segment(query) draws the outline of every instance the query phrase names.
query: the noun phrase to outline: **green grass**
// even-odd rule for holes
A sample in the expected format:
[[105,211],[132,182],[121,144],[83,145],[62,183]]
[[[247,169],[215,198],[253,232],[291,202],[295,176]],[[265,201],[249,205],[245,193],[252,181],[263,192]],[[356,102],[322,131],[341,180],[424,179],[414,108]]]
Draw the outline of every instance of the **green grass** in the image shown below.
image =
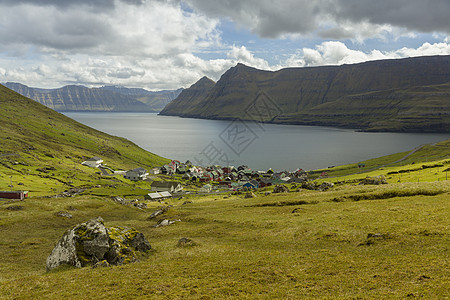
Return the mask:
[[[8,189],[12,179],[14,189],[29,190],[31,195],[42,195],[57,194],[73,186],[90,188],[99,185],[124,189],[131,195],[136,185],[120,176],[110,177],[101,176],[97,174],[98,170],[80,165],[83,161],[94,156],[100,156],[106,164],[118,169],[127,170],[139,167],[148,168],[166,163],[170,160],[158,156],[142,149],[126,139],[109,135],[85,126],[34,101],[26,98],[0,85],[0,119],[2,123],[0,130],[0,190]],[[48,173],[40,172],[41,168],[53,168]],[[110,191],[103,194],[111,194]]]
[[[194,199],[192,204],[180,205],[185,200],[170,200],[174,208],[160,218],[182,219],[169,227],[152,228],[157,220],[145,220],[158,204],[150,203],[154,207],[144,211],[119,205],[106,198],[88,196],[60,199],[31,198],[21,203],[25,209],[21,211],[8,211],[4,208],[12,204],[1,204],[0,232],[1,276],[0,294],[7,298],[120,298],[234,298],[238,299],[273,298],[402,298],[410,296],[428,298],[448,298],[448,242],[449,182],[437,182],[432,184],[396,184],[381,186],[342,186],[326,192],[309,191],[249,199],[238,196],[212,196]],[[76,224],[100,215],[108,225],[132,226],[143,232],[155,250],[147,259],[129,265],[100,269],[65,269],[46,273],[45,260],[55,243],[67,229]],[[194,247],[180,248],[175,245],[180,237],[189,237],[198,244]],[[54,214],[69,207],[75,208],[72,219],[59,218]],[[355,201],[349,197],[357,195],[390,195],[376,199]],[[376,239],[366,237],[372,233],[381,233],[385,237]],[[332,200],[338,197],[348,197],[340,203]]]
[[[449,205],[450,183],[442,179],[450,165],[449,152],[450,140],[423,147],[402,160],[408,153],[402,153],[367,161],[364,174],[355,164],[326,170],[332,178],[320,179],[340,183],[327,192],[301,190],[296,193],[263,195],[265,190],[257,192],[257,198],[244,199],[244,195],[230,195],[188,196],[183,199],[170,199],[166,203],[174,206],[166,213],[150,221],[147,217],[163,203],[147,202],[149,208],[144,210],[118,204],[110,200],[113,195],[140,198],[150,189],[150,182],[132,182],[120,176],[100,176],[95,169],[79,165],[83,157],[102,156],[107,163],[117,168],[157,165],[166,161],[137,147],[128,141],[100,133],[9,92],[0,90],[0,116],[5,125],[0,128],[0,188],[5,189],[12,179],[14,187],[30,191],[31,198],[18,202],[0,201],[0,299],[122,298],[263,299],[333,298],[390,299],[407,298],[444,299],[449,297],[448,286]],[[75,225],[99,216],[103,218],[107,226],[130,226],[144,233],[154,250],[139,262],[116,267],[75,269],[67,267],[46,273],[45,260],[64,232]],[[357,185],[358,178],[386,175],[389,185]],[[48,198],[43,196],[58,194],[72,186],[86,189],[81,195],[65,198]],[[197,244],[192,247],[176,247],[181,237],[188,237]],[[160,219],[182,220],[166,227],[153,228]],[[68,211],[74,216],[70,219],[57,216],[59,211]],[[19,112],[28,112],[31,116],[24,120]],[[8,210],[12,206],[22,206],[23,210]],[[40,172],[41,168],[49,168],[48,173]],[[368,237],[377,233],[381,237]],[[194,202],[183,205],[186,200]]]

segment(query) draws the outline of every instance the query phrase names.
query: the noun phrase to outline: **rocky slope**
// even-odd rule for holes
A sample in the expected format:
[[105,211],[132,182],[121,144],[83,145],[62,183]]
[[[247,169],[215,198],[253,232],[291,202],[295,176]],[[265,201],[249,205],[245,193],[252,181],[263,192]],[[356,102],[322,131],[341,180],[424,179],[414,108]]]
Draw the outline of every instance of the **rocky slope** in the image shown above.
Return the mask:
[[159,112],[165,105],[178,96],[180,90],[172,91],[151,92],[143,89],[130,89],[122,87],[108,86],[100,88],[88,88],[83,86],[71,85],[56,89],[47,89],[31,88],[23,84],[7,82],[3,85],[21,94],[57,111],[120,111],[125,112],[129,111],[144,112]]
[[211,89],[196,93],[192,92],[193,96],[186,97],[197,84],[188,89],[163,110],[160,114],[215,119],[230,119],[237,118],[267,122],[291,124],[326,125],[381,131],[417,131],[450,132],[449,90],[450,76],[450,56],[433,56],[391,60],[381,60],[349,65],[283,69],[275,72],[259,70],[240,64],[227,71]]

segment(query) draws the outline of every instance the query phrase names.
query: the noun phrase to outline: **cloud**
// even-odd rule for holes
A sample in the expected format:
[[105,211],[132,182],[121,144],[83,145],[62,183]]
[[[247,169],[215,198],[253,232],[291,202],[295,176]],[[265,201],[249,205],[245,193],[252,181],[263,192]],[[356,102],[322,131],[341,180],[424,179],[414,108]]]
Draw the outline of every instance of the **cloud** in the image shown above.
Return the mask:
[[383,52],[378,50],[373,50],[366,52],[349,49],[344,43],[335,41],[328,41],[316,46],[315,49],[309,48],[304,48],[298,53],[289,56],[284,63],[283,62],[281,67],[290,66],[304,67],[326,65],[337,65],[357,63],[373,60],[388,59],[394,59],[418,56],[443,55],[450,55],[450,44],[446,43],[433,43],[435,44],[425,43],[417,48],[403,48],[392,51],[387,51]]
[[378,37],[386,27],[394,27],[403,28],[408,31],[427,32],[441,32],[450,33],[450,19],[448,15],[450,8],[450,0],[436,0],[432,2],[420,0],[381,0],[377,1],[369,0],[282,0],[278,1],[266,0],[229,0],[225,2],[221,0],[186,0],[195,10],[202,11],[208,15],[223,18],[229,18],[262,37],[271,38],[277,38],[291,34],[299,34],[306,36],[319,32],[325,38],[345,39],[350,38],[358,39],[372,37]]
[[245,46],[237,47],[234,44],[231,49],[227,54],[227,56],[232,60],[233,64],[242,63],[246,65],[260,69],[264,69],[266,70],[271,69],[268,62],[264,59],[255,57]]

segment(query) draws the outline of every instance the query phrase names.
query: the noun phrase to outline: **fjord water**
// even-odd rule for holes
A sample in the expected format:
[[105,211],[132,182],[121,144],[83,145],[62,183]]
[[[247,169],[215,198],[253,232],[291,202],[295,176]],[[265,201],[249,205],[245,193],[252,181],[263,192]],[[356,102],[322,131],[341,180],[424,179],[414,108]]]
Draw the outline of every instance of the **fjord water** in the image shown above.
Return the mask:
[[127,138],[146,150],[167,158],[183,161],[189,160],[200,165],[217,164],[224,165],[229,164],[237,166],[243,164],[249,165],[252,169],[263,170],[270,168],[277,170],[294,170],[298,168],[309,170],[357,162],[386,155],[410,150],[423,144],[439,142],[450,138],[450,134],[416,133],[364,133],[349,129],[342,129],[326,127],[284,125],[262,124],[247,122],[243,124],[229,121],[194,119],[165,116],[150,113],[66,112],[64,114],[77,121],[106,133]]

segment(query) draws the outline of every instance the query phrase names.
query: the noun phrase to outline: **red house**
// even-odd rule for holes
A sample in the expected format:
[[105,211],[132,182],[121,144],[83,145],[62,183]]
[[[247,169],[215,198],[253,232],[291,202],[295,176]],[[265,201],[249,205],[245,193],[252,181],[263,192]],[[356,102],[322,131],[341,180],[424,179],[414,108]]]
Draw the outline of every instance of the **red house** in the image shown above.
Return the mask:
[[15,199],[22,200],[28,196],[28,191],[0,191],[0,198],[13,199]]

